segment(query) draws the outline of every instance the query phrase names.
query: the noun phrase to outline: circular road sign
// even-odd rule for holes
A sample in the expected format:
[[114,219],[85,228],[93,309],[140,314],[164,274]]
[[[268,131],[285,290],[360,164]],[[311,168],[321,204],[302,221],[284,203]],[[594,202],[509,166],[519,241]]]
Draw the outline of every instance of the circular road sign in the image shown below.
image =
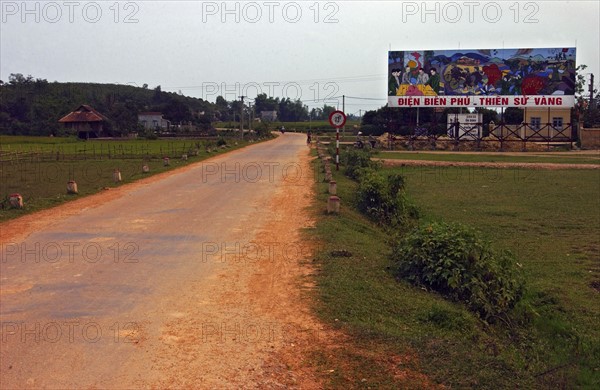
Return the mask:
[[344,126],[346,122],[346,115],[341,111],[335,111],[330,114],[329,119],[329,123],[335,128],[339,128]]

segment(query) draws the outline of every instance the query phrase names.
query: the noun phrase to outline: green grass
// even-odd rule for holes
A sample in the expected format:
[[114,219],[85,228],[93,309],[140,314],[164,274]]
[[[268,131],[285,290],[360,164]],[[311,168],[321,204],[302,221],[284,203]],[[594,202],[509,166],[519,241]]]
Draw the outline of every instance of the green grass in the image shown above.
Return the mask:
[[570,164],[600,164],[600,156],[597,152],[595,155],[591,154],[577,155],[578,154],[568,155],[561,154],[559,155],[537,155],[533,152],[529,155],[522,156],[504,155],[500,153],[492,155],[488,154],[448,153],[438,153],[434,152],[428,153],[400,152],[382,152],[377,155],[377,158],[392,159],[411,160],[445,161],[458,162],[462,161],[467,162],[532,163],[547,163]]
[[120,140],[93,140],[85,141],[70,137],[40,137],[18,136],[0,136],[0,154],[8,155],[12,153],[29,153],[56,154],[57,152],[61,155],[76,155],[81,158],[98,159],[103,157],[124,155],[129,156],[160,156],[179,157],[197,144],[207,142],[189,139],[166,139],[152,140],[142,139]]
[[0,149],[4,150],[7,145],[43,144],[54,144],[58,145],[81,142],[75,137],[52,137],[30,136],[14,136],[0,135]]
[[[308,129],[312,128],[314,132],[316,129],[323,130],[334,131],[328,120],[311,120],[313,121],[293,122],[283,122],[277,121],[268,123],[269,127],[272,131],[279,130],[282,125],[285,126],[286,131],[302,131],[304,132]],[[216,122],[212,125],[216,128],[239,129],[239,122],[229,121],[224,122]],[[346,130],[349,131],[355,125],[360,125],[360,121],[346,121]],[[253,129],[260,128],[264,124],[258,123],[253,123]],[[247,123],[244,127],[247,128]]]
[[[2,151],[21,151],[28,156],[17,159],[9,154],[3,154],[0,159],[0,201],[4,207],[0,210],[0,222],[57,205],[84,196],[96,193],[107,187],[113,187],[140,179],[147,176],[171,170],[247,145],[248,141],[228,138],[227,142],[230,147],[225,149],[217,148],[215,142],[182,140],[130,141],[91,141],[86,142],[65,138],[33,137],[13,137],[1,136]],[[19,193],[23,196],[25,207],[21,209],[10,209],[6,198],[13,193]],[[78,196],[65,193],[68,180],[76,180],[79,192]],[[180,156],[199,147],[199,156],[189,155],[185,162]],[[113,180],[113,173],[116,168],[121,172],[122,182],[117,184]],[[170,165],[165,167],[161,156],[170,156]],[[150,173],[142,173],[143,164],[149,165]],[[59,150],[59,159],[54,158]],[[211,149],[211,153],[207,153],[207,147]],[[108,146],[112,149],[109,155]]]
[[[424,222],[438,220],[462,222],[477,228],[499,248],[513,250],[522,266],[529,289],[522,303],[514,310],[513,319],[523,318],[526,313],[534,313],[529,323],[485,325],[463,306],[395,279],[389,258],[389,235],[354,211],[352,201],[357,184],[334,172],[343,211],[338,216],[320,215],[314,235],[323,245],[315,260],[320,270],[317,277],[320,299],[316,310],[327,322],[349,334],[352,340],[342,356],[326,355],[314,360],[318,367],[338,366],[344,371],[333,377],[325,377],[330,388],[362,387],[362,378],[367,377],[373,386],[388,388],[420,388],[420,383],[390,374],[392,366],[424,373],[431,381],[455,388],[597,388],[600,380],[600,317],[599,292],[591,287],[592,281],[600,281],[600,173],[596,171],[546,171],[405,167],[387,170],[406,175],[409,195],[422,209]],[[323,210],[327,195],[325,184],[317,184],[319,202],[318,211]],[[351,251],[352,257],[333,257],[331,251],[341,249]],[[402,365],[388,363],[395,360],[404,361]]]

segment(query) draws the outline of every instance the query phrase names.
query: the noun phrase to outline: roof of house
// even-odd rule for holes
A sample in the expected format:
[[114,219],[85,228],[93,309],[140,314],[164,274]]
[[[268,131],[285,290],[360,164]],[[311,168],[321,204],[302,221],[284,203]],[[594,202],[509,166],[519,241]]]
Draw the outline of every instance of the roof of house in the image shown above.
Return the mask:
[[80,105],[77,109],[60,119],[59,123],[85,122],[100,122],[106,120],[104,116],[90,106],[88,105]]
[[160,112],[142,112],[137,115],[139,116],[160,116],[164,115]]

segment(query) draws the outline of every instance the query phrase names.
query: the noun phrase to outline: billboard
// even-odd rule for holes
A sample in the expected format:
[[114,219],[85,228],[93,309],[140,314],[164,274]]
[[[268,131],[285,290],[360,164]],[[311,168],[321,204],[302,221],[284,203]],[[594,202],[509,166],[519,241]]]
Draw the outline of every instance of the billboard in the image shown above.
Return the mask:
[[391,107],[573,107],[576,78],[576,48],[534,48],[532,49],[499,49],[400,51],[390,51],[388,57],[388,102]]

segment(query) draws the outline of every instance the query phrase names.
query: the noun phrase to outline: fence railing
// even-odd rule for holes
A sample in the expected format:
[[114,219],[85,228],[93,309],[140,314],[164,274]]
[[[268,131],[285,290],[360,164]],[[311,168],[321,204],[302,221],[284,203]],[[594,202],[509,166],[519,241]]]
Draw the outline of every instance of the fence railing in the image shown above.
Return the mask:
[[435,129],[424,126],[415,127],[412,135],[401,137],[390,134],[390,147],[394,141],[401,140],[408,142],[409,148],[413,148],[417,142],[428,143],[433,150],[439,143],[452,144],[455,150],[460,150],[461,144],[475,145],[475,149],[481,148],[483,143],[491,143],[498,144],[499,150],[503,150],[506,144],[521,143],[521,150],[526,150],[529,143],[546,144],[549,149],[555,143],[569,144],[573,148],[573,143],[577,142],[577,135],[574,124],[569,123],[562,126],[555,126],[549,123],[537,126],[526,122],[519,125],[493,124],[488,125],[484,133],[484,123],[452,124],[446,129],[446,133],[439,133],[439,128]]

